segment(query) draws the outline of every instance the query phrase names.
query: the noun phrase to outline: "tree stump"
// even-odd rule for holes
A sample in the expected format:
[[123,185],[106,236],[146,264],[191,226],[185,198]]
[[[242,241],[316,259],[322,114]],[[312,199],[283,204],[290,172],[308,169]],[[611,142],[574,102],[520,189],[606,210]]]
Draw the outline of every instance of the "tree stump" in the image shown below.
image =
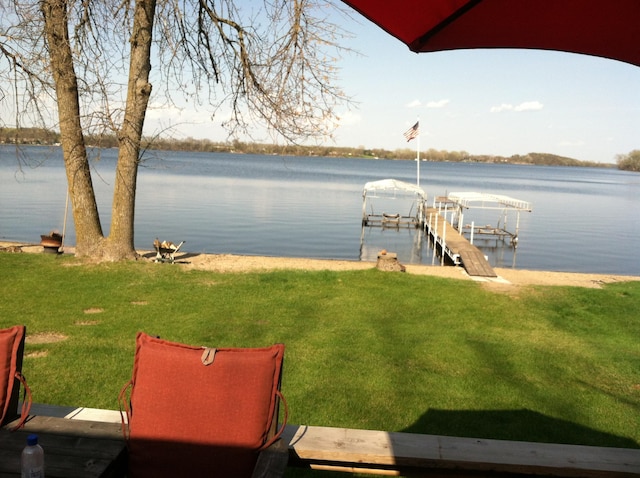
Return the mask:
[[377,263],[376,267],[380,270],[387,271],[392,271],[405,272],[407,268],[398,261],[396,253],[389,253],[384,250],[378,254],[377,259]]

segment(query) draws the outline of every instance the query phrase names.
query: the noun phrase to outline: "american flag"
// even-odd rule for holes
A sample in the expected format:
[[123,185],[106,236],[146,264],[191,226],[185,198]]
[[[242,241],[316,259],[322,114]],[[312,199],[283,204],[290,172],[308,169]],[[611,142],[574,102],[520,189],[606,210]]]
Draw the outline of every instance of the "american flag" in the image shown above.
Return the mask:
[[419,135],[419,122],[417,122],[403,134],[407,141],[408,142],[415,138]]

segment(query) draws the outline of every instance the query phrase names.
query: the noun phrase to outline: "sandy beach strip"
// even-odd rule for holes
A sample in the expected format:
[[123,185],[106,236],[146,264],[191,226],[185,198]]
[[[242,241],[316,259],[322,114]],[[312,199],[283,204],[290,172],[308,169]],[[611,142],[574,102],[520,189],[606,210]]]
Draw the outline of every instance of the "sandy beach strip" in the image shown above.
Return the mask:
[[[640,276],[528,270],[505,268],[494,268],[498,278],[486,278],[470,277],[462,267],[450,266],[406,264],[406,274],[427,275],[453,279],[480,281],[489,288],[498,291],[508,291],[517,286],[537,285],[554,286],[568,286],[598,288],[607,283],[634,281],[640,281]],[[290,270],[328,270],[337,271],[370,269],[377,267],[375,262],[362,261],[254,256],[227,254],[181,252],[175,256],[176,264],[188,270],[193,269],[235,273],[289,269]],[[44,248],[36,244],[0,241],[0,251],[42,253]],[[152,260],[156,257],[154,251],[138,251],[144,259]],[[65,246],[65,254],[73,254],[73,247]]]

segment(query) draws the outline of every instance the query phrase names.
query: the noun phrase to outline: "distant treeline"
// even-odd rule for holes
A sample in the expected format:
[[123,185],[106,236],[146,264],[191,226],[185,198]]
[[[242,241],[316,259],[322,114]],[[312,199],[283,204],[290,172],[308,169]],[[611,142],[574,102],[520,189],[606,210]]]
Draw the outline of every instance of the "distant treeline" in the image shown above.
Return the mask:
[[[250,143],[238,141],[222,142],[215,142],[205,139],[188,138],[183,140],[159,138],[143,138],[143,148],[154,150],[237,153],[248,154],[283,155],[326,157],[355,157],[375,159],[412,160],[416,158],[416,151],[408,148],[391,151],[383,149],[369,149],[362,147],[339,147],[327,145],[306,146],[300,145],[281,145]],[[447,162],[472,162],[566,166],[599,167],[608,168],[615,167],[612,164],[579,160],[547,153],[532,153],[507,157],[491,155],[474,155],[464,151],[449,151],[430,149],[420,153],[420,158],[426,161]],[[10,128],[0,128],[0,144],[25,144],[48,145],[59,144],[60,134],[45,129],[35,128],[14,129]],[[635,151],[627,155],[619,155],[617,166],[621,169],[640,171],[640,151]],[[87,136],[86,141],[89,145],[106,148],[117,147],[116,136]]]
[[59,143],[60,139],[60,134],[43,128],[22,128],[18,129],[14,128],[4,128],[0,127],[0,144],[21,144],[44,145],[49,145]]

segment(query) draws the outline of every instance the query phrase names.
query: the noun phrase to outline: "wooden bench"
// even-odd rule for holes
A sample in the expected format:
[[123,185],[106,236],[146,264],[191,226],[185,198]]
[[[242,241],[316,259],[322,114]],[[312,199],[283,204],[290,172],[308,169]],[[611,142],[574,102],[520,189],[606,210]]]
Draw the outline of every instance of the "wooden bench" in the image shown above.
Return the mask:
[[390,476],[504,476],[606,477],[640,477],[640,449],[630,449],[493,440],[351,429],[308,426],[288,425],[283,439],[289,442],[290,457],[288,466],[300,466],[314,469],[366,473]]

